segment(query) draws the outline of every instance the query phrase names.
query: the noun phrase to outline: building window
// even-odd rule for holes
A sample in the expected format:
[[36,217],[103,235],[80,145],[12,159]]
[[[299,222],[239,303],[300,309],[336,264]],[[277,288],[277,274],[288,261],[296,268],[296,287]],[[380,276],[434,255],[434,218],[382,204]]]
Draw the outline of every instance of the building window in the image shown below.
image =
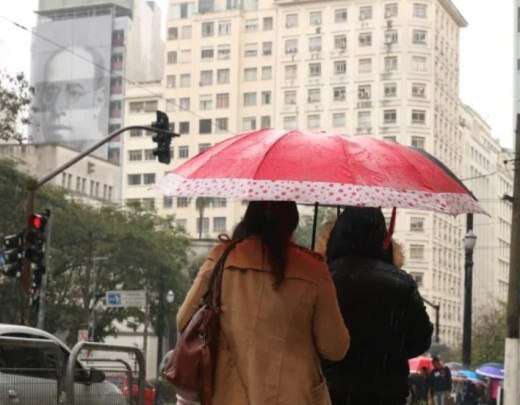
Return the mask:
[[426,45],[427,35],[427,31],[423,30],[419,30],[415,29],[417,30],[413,30],[413,43],[415,44]]
[[418,217],[411,217],[410,224],[410,231],[413,232],[424,232],[424,218]]
[[271,31],[273,28],[273,17],[264,17],[263,20],[263,30],[266,31]]
[[249,33],[256,32],[258,29],[258,19],[249,19],[245,21],[245,32]]
[[199,133],[202,134],[210,134],[212,131],[212,120],[210,119],[200,119],[199,122]]
[[384,96],[388,98],[397,97],[397,83],[385,83],[384,86]]
[[295,105],[296,103],[296,98],[297,94],[296,90],[286,90],[284,93],[284,104],[287,105]]
[[138,129],[133,129],[131,130],[130,131],[130,137],[141,137],[143,133],[142,130]]
[[255,92],[247,92],[243,94],[243,105],[246,106],[255,106],[257,103],[257,93]]
[[292,130],[296,129],[296,116],[285,116],[283,119],[283,128],[286,130]]
[[111,66],[112,70],[121,70],[123,67],[123,55],[119,53],[116,53],[112,55],[111,60]]
[[273,45],[272,42],[263,42],[262,45],[262,52],[263,56],[268,56],[272,55],[272,49]]
[[321,63],[310,63],[309,66],[309,76],[312,77],[320,77],[321,75]]
[[124,40],[124,31],[122,30],[114,30],[112,33],[112,45],[115,47],[123,46],[125,45]]
[[358,87],[358,99],[361,100],[370,100],[371,98],[371,85],[361,85],[359,86]]
[[262,105],[270,105],[271,103],[272,95],[271,91],[262,91],[261,95]]
[[423,273],[417,272],[411,272],[410,274],[413,279],[414,279],[416,283],[419,288],[423,287],[424,283],[424,277]]
[[309,25],[314,26],[318,26],[322,24],[322,15],[321,11],[313,11],[315,12],[310,12],[309,17]]
[[427,5],[425,4],[418,3],[414,3],[413,8],[413,14],[415,18],[427,18]]
[[176,110],[176,102],[174,98],[168,98],[170,99],[166,99],[166,111],[168,112],[172,112]]
[[181,88],[186,88],[191,86],[191,75],[189,74],[181,74],[180,77],[180,82],[179,84]]
[[396,30],[386,30],[385,33],[385,44],[388,45],[397,44],[398,42],[398,31]]
[[426,120],[426,112],[423,110],[412,110],[412,124],[417,124],[424,125]]
[[310,38],[309,39],[309,52],[321,52],[321,37],[312,37]]
[[198,3],[198,12],[199,14],[203,14],[215,11],[214,2],[214,0],[199,0]]
[[217,51],[217,56],[218,60],[226,60],[230,59],[231,55],[231,50],[229,45],[219,45]]
[[335,19],[335,23],[342,23],[347,22],[348,15],[347,10],[348,9],[337,9],[334,11]]
[[385,136],[384,135],[383,140],[390,142],[396,143],[397,141],[396,137],[394,136]]
[[205,86],[209,86],[213,84],[213,71],[211,70],[205,70],[200,72],[200,82],[199,84],[201,87]]
[[422,56],[413,56],[412,59],[412,67],[414,71],[419,72],[426,72],[427,70],[427,61],[426,57]]
[[256,128],[256,118],[254,117],[247,117],[243,118],[242,126],[243,130],[255,130]]
[[211,148],[211,144],[209,143],[202,143],[198,145],[199,153],[199,154],[204,152]]
[[208,47],[210,48],[202,48],[201,51],[201,60],[204,61],[212,60],[214,57],[214,48],[212,47]]
[[372,33],[370,32],[359,33],[359,46],[362,47],[367,47],[372,45]]
[[181,97],[179,100],[179,110],[183,111],[187,111],[190,110],[190,98],[188,97]]
[[225,108],[229,108],[229,93],[220,93],[216,95],[216,107],[219,109]]
[[214,36],[215,32],[214,33],[215,26],[214,22],[203,22],[201,25],[201,36],[204,37],[209,37]]
[[226,231],[226,217],[214,217],[213,220],[213,232],[218,233],[216,232],[221,233]]
[[362,21],[372,19],[372,6],[361,6],[359,10],[359,20]]
[[261,119],[261,129],[267,129],[271,128],[271,117],[269,116],[262,116]]
[[224,132],[228,131],[228,118],[218,118],[215,121],[216,132]]
[[425,148],[425,138],[420,136],[412,136],[411,141],[411,146],[416,148],[419,149],[424,150]]
[[285,54],[288,55],[293,55],[297,53],[298,51],[298,39],[294,38],[295,39],[287,39],[285,42]]
[[307,127],[310,129],[316,129],[320,128],[320,115],[318,114],[309,114],[307,118]]
[[244,80],[247,81],[256,81],[257,79],[257,68],[245,68],[244,71]]
[[142,201],[142,205],[143,209],[148,210],[153,210],[155,206],[155,202],[154,198],[143,198]]
[[359,59],[359,73],[371,73],[372,69],[372,59],[370,58],[362,58],[364,59]]
[[207,235],[209,232],[209,218],[205,217],[201,218],[202,217],[197,217],[196,224],[197,222],[197,232],[198,234]]
[[228,84],[230,81],[230,69],[218,69],[217,72],[217,83],[220,84]]
[[176,64],[177,62],[177,51],[171,51],[167,53],[167,64]]
[[425,98],[426,94],[425,92],[426,88],[426,85],[423,83],[413,83],[412,86],[412,97],[419,98]]
[[144,103],[142,102],[130,102],[129,105],[129,112],[132,113],[140,113],[144,112]]
[[346,74],[347,69],[346,62],[345,60],[341,60],[339,61],[335,61],[334,64],[334,74],[337,75],[342,75]]
[[163,199],[163,208],[165,209],[169,209],[173,207],[173,197],[169,196],[164,196]]
[[358,118],[357,116],[358,122],[358,127],[361,128],[370,128],[371,126],[371,111],[358,111]]
[[288,80],[293,80],[297,78],[297,65],[286,65],[285,68],[285,79]]
[[205,110],[209,110],[213,109],[213,96],[211,95],[200,95],[199,102],[199,109],[204,111]]
[[153,161],[155,160],[154,149],[145,149],[144,152],[144,160],[149,161]]
[[128,152],[129,160],[130,161],[141,161],[143,157],[142,150],[131,150]]
[[176,86],[176,76],[174,75],[167,75],[166,80],[167,83],[166,84],[167,88],[175,88]]
[[179,146],[178,149],[178,156],[180,159],[184,159],[189,157],[189,146]]
[[383,114],[384,116],[384,121],[383,119],[384,124],[395,124],[397,120],[397,111],[395,110],[384,110]]
[[188,197],[178,197],[177,200],[177,207],[180,208],[184,208],[188,207],[191,201],[190,200]]
[[384,64],[386,73],[387,72],[393,72],[397,71],[398,67],[398,61],[397,56],[389,56],[384,58]]
[[139,174],[129,174],[127,177],[127,182],[129,186],[140,185],[141,185],[141,180],[142,176]]
[[122,105],[121,101],[111,101],[110,104],[110,115],[109,113],[110,118],[119,118],[121,117],[121,113]]
[[191,50],[187,49],[189,50],[181,50],[179,59],[179,63],[184,63],[182,64],[191,63]]
[[270,66],[263,66],[262,69],[262,80],[271,80],[272,78],[272,67]]
[[345,127],[346,123],[346,114],[344,113],[333,113],[332,115],[333,127],[336,128],[341,128]]
[[309,89],[308,92],[308,103],[320,103],[321,101],[321,92],[319,88],[317,89]]
[[398,4],[396,3],[390,3],[385,5],[385,18],[390,18],[397,17],[398,15]]
[[298,25],[298,14],[287,14],[285,20],[285,27],[288,28],[296,28]]
[[221,36],[230,35],[231,33],[231,22],[229,21],[220,21],[218,24],[218,34]]
[[347,39],[346,35],[335,35],[334,40],[334,48],[337,50],[341,51],[345,51],[347,47]]
[[244,57],[255,57],[258,55],[257,44],[255,43],[251,43],[249,44],[245,44],[244,51]]
[[345,86],[341,86],[339,87],[334,87],[333,90],[333,101],[336,102],[342,102],[346,100],[346,90]]
[[179,134],[183,135],[185,134],[189,134],[190,130],[190,122],[188,121],[181,121],[179,124]]
[[188,26],[183,26],[181,29],[181,39],[191,39],[192,35],[192,28],[189,24]]
[[143,174],[143,184],[148,185],[155,184],[155,177],[156,179],[155,173],[147,173]]
[[410,259],[415,260],[423,260],[424,258],[424,245],[415,244],[411,244],[410,247]]

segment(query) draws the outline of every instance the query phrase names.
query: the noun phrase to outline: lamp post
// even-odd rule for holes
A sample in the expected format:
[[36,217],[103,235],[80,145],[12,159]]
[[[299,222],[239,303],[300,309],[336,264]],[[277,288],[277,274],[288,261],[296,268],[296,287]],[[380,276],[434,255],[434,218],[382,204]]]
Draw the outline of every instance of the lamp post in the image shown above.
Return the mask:
[[[166,343],[165,347],[169,348],[171,343],[171,332],[170,315],[170,311],[167,311],[166,322],[167,326]],[[166,295],[166,301],[169,305],[169,309],[171,308],[175,301],[175,294],[173,290],[169,290]]]
[[477,238],[472,229],[472,222],[470,228],[468,225],[468,229],[464,238],[465,260],[464,303],[463,332],[462,355],[463,366],[470,366],[471,362],[471,344],[472,322],[472,297],[473,275],[473,253]]

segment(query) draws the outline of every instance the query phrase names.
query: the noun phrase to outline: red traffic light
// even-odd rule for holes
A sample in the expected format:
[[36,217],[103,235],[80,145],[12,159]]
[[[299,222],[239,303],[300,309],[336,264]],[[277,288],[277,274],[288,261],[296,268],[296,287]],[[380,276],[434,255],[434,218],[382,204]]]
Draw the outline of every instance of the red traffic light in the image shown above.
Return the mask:
[[43,230],[45,224],[45,220],[43,219],[41,215],[31,215],[30,220],[30,224],[33,229],[38,230]]

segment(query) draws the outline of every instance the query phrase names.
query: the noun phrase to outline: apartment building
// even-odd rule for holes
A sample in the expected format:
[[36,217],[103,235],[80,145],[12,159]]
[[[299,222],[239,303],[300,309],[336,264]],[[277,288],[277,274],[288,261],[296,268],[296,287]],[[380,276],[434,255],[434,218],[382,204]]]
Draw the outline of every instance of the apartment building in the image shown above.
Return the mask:
[[[181,136],[173,141],[174,167],[208,147],[240,131],[264,128],[323,130],[336,131],[351,136],[372,136],[424,149],[438,157],[459,175],[463,173],[463,146],[459,124],[459,32],[467,23],[450,0],[351,0],[318,2],[274,0],[202,0],[190,2],[171,0],[168,12],[164,76],[156,97],[167,112]],[[441,340],[448,345],[459,344],[461,332],[463,253],[463,227],[460,219],[419,211],[399,210],[396,236],[403,244],[407,258],[406,270],[414,275],[425,297],[441,305]],[[129,138],[126,149],[124,199],[148,198],[146,205],[152,200],[161,213],[171,213],[192,236],[215,236],[223,230],[230,231],[240,217],[243,206],[240,202],[212,199],[202,213],[195,201],[183,198],[164,198],[145,183],[149,181],[157,182],[168,168],[139,163],[139,152],[133,153],[134,163],[130,163],[130,147],[144,150],[153,146],[148,138],[140,147]],[[126,123],[149,123],[154,114],[132,113],[130,103],[151,96],[140,86],[141,95],[126,97]]]
[[512,196],[513,184],[513,169],[512,154],[501,147],[497,139],[492,138],[488,124],[469,106],[461,104],[460,111],[460,123],[464,144],[464,173],[465,183],[480,201],[489,216],[477,215],[474,220],[474,231],[477,236],[477,241],[474,253],[473,300],[474,321],[478,321],[479,317],[495,309],[500,305],[505,305],[507,301],[509,270],[510,244],[512,219],[512,204],[504,199],[504,195]]

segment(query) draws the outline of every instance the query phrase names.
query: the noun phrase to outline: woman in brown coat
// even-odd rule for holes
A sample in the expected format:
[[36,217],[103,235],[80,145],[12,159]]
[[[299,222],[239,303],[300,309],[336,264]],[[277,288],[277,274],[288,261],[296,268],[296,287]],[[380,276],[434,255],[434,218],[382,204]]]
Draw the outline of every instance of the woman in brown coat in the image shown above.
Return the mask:
[[[330,399],[320,366],[320,357],[336,361],[344,358],[349,346],[349,335],[337,304],[336,293],[330,274],[324,262],[316,255],[291,243],[291,237],[298,223],[298,211],[293,202],[251,202],[242,221],[234,232],[233,240],[241,240],[226,259],[222,290],[221,332],[212,405],[329,405]],[[202,296],[207,292],[211,271],[227,244],[223,243],[215,247],[200,270],[177,316],[178,330],[182,330],[198,307]]]

